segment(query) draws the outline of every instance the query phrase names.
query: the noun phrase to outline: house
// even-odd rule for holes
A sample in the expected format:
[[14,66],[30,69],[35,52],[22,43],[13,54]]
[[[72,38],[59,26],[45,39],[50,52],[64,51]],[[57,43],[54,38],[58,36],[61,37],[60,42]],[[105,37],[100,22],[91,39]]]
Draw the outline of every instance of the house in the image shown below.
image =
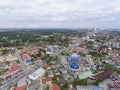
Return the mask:
[[60,90],[59,86],[56,84],[53,85],[53,90]]
[[27,52],[29,53],[27,54],[32,55],[37,55],[39,51],[40,50],[32,50]]
[[44,68],[48,70],[51,69],[51,66],[45,66]]
[[0,62],[3,62],[5,58],[3,57],[5,56],[0,56]]
[[65,69],[60,69],[60,70],[62,74],[67,74],[67,70]]
[[86,53],[88,51],[84,48],[76,47],[77,48],[73,48],[73,51],[77,52]]
[[54,75],[54,73],[50,70],[48,73],[49,78],[50,77],[53,77]]
[[52,78],[50,77],[46,77],[48,78],[43,79],[43,83],[44,81],[47,85],[48,84],[52,83]]
[[120,63],[120,56],[115,56],[111,57],[111,60],[116,62]]
[[23,86],[17,87],[13,90],[26,90],[26,85]]

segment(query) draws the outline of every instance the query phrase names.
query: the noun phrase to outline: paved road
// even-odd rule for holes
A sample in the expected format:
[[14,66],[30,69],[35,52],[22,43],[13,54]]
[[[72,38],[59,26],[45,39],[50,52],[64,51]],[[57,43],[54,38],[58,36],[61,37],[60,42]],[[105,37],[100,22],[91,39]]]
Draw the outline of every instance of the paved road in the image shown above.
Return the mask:
[[[18,73],[13,76],[8,80],[5,81],[0,88],[0,90],[8,90],[5,88],[8,88],[12,85],[17,83],[15,82],[17,82],[21,79],[25,78],[26,77],[30,74],[34,72],[36,70],[35,67],[37,66],[33,65],[32,67],[28,67],[24,70]],[[44,64],[41,62],[36,65],[41,66]]]
[[61,53],[62,51],[67,50],[71,50],[71,49],[76,47],[78,43],[79,44],[81,41],[81,39],[77,39],[71,46],[64,48],[60,50],[53,54],[60,57],[62,56]]
[[25,66],[26,67],[21,57],[17,48],[15,47],[16,54],[20,63],[20,65],[22,70],[25,70]]
[[[19,61],[21,65],[21,67],[23,71],[21,71],[21,72],[17,74],[9,80],[8,80],[5,82],[3,84],[0,88],[0,90],[8,90],[5,88],[8,88],[12,85],[19,81],[19,80],[24,78],[28,76],[29,74],[34,72],[36,70],[33,68],[29,68],[31,67],[25,68],[25,64],[24,64],[22,59],[16,47],[16,54],[18,57]],[[79,43],[80,43],[80,39],[77,39],[79,40],[75,40],[77,41],[72,45],[66,48],[64,48],[60,50],[53,54],[60,57],[58,58],[61,58],[62,54],[61,56],[61,52],[65,50],[69,50],[77,46],[75,45]],[[40,63],[38,64],[42,65],[44,64]],[[35,67],[34,65],[33,67]]]

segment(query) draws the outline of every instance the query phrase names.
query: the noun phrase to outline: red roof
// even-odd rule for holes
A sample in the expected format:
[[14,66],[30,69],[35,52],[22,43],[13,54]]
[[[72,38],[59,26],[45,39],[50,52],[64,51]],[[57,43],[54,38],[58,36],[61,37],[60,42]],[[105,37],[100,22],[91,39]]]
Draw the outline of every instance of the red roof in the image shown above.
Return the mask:
[[60,90],[59,86],[56,84],[53,85],[53,90]]
[[24,60],[30,60],[32,58],[26,53],[22,54],[23,61]]
[[113,73],[115,72],[112,70],[108,70],[106,71],[105,71],[95,76],[99,81],[101,81],[107,78],[109,78],[109,76]]
[[15,87],[13,87],[12,90],[15,90]]
[[18,87],[14,90],[26,90],[26,86],[24,85],[25,86]]
[[49,78],[46,78],[42,81],[47,82],[52,81],[52,78],[48,77]]
[[26,54],[27,53],[24,49],[22,52],[22,54]]
[[18,64],[15,64],[11,65],[11,70],[8,71],[4,73],[5,78],[6,77],[15,73],[15,72],[19,72],[17,71],[21,70],[19,65]]
[[51,66],[46,66],[43,68],[47,69],[51,68]]
[[84,48],[77,47],[72,49],[74,50],[72,51],[83,52],[83,53],[86,52],[86,49]]

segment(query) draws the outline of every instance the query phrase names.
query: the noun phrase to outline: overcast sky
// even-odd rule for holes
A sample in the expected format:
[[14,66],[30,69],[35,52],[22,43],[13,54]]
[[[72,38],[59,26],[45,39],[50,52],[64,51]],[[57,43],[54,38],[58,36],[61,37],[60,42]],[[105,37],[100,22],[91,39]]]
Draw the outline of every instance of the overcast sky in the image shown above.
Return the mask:
[[120,0],[0,0],[0,27],[3,28],[3,27],[7,28],[11,27],[18,28],[16,27],[27,28],[95,28],[93,27],[98,28],[96,27],[103,28],[120,28]]

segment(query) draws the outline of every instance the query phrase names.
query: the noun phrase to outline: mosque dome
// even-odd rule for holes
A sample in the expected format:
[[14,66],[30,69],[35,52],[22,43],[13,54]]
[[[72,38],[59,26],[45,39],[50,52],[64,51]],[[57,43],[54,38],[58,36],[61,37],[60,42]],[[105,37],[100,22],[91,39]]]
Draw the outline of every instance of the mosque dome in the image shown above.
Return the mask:
[[81,56],[80,55],[76,53],[73,53],[69,55],[68,58],[70,61],[80,61],[81,60]]
[[75,69],[79,69],[79,67],[78,63],[73,62],[72,64],[71,62],[70,68]]

